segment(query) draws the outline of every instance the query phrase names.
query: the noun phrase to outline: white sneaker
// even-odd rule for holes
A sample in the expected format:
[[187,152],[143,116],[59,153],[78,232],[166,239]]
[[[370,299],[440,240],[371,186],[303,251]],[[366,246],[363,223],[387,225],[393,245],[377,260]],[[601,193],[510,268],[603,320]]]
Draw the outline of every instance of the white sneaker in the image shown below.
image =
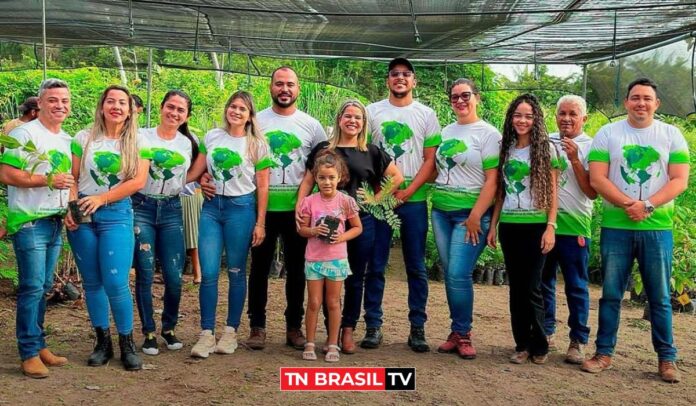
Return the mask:
[[222,354],[230,354],[234,353],[238,346],[236,330],[233,327],[227,326],[224,331],[215,349],[215,353]]
[[209,354],[215,351],[216,345],[216,341],[214,336],[211,330],[203,330],[200,334],[197,343],[193,347],[191,351],[191,356],[199,358],[207,358]]

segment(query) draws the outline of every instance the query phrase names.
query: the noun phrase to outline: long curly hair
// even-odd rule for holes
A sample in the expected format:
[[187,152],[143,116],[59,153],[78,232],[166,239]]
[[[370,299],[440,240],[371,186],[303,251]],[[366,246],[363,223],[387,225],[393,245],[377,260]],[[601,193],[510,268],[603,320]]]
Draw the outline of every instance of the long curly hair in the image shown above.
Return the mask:
[[501,198],[504,198],[505,190],[503,183],[503,176],[504,166],[509,157],[511,148],[515,147],[518,135],[513,126],[513,114],[520,104],[525,103],[531,105],[534,118],[530,136],[530,159],[531,163],[530,184],[534,205],[538,210],[546,210],[551,207],[552,191],[551,158],[550,143],[547,130],[544,121],[544,115],[537,98],[531,94],[523,94],[514,99],[508,108],[506,114],[503,129],[498,170],[498,189]]

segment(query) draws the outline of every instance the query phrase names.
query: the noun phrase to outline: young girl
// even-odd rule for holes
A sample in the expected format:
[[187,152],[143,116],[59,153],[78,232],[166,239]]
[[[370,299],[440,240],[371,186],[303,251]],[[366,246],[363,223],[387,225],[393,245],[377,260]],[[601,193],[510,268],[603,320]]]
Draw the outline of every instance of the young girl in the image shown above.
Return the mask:
[[557,212],[556,185],[558,162],[555,150],[550,144],[544,123],[543,113],[536,97],[530,94],[523,94],[515,99],[508,108],[504,124],[498,171],[498,181],[497,198],[487,242],[492,247],[496,246],[496,224],[500,221],[500,241],[509,278],[511,324],[516,347],[509,361],[518,364],[524,363],[531,357],[532,363],[541,364],[547,361],[548,345],[543,327],[544,319],[543,299],[541,293],[541,277],[546,255],[555,245],[556,216]]
[[[322,296],[326,291],[326,303],[328,310],[328,351],[325,357],[325,362],[339,362],[338,332],[341,319],[340,308],[340,294],[343,282],[350,273],[346,242],[358,236],[363,230],[356,201],[351,197],[337,190],[339,184],[343,185],[349,178],[347,166],[334,150],[325,150],[317,155],[312,172],[320,191],[307,197],[302,202],[300,208],[301,223],[299,232],[301,236],[309,238],[306,250],[305,272],[308,288],[308,306],[305,319],[307,342],[302,356],[304,360],[317,360],[314,341],[319,311],[322,305]],[[345,231],[345,220],[350,223],[350,229]]]

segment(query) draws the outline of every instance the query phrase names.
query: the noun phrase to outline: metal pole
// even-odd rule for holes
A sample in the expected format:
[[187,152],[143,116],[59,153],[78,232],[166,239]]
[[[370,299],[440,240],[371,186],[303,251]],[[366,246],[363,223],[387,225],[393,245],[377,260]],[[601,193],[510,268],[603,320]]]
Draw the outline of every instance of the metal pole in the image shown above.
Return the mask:
[[146,124],[147,128],[151,128],[151,118],[150,120],[151,112],[151,102],[152,80],[152,58],[153,52],[151,47],[148,52],[148,60],[147,83],[147,117]]
[[584,64],[583,67],[583,87],[582,91],[583,97],[586,101],[587,99],[587,87],[588,79],[587,68],[587,64]]
[[42,26],[43,48],[43,80],[47,80],[47,48],[46,25],[46,0],[42,0]]

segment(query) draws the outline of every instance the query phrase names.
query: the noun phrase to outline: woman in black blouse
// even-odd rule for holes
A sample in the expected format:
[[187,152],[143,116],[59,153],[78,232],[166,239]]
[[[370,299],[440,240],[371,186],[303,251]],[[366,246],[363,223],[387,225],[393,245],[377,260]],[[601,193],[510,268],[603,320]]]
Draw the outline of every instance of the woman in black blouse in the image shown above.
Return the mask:
[[[390,156],[378,147],[367,142],[368,126],[367,114],[364,105],[356,100],[348,100],[340,107],[330,139],[317,145],[307,159],[307,170],[298,192],[298,207],[304,197],[310,193],[315,183],[311,173],[316,154],[324,148],[333,149],[343,157],[349,169],[350,179],[342,190],[360,202],[357,195],[362,183],[366,182],[376,193],[390,193],[398,188],[403,177]],[[375,243],[375,218],[368,213],[360,212],[363,231],[360,236],[348,242],[348,257],[352,274],[345,282],[345,299],[341,324],[341,351],[349,355],[355,351],[353,333],[359,318],[364,294],[366,316],[379,309],[382,301],[381,294],[384,283],[384,274],[373,273],[369,272],[368,266]],[[392,190],[380,191],[380,183],[384,177],[392,177]]]

